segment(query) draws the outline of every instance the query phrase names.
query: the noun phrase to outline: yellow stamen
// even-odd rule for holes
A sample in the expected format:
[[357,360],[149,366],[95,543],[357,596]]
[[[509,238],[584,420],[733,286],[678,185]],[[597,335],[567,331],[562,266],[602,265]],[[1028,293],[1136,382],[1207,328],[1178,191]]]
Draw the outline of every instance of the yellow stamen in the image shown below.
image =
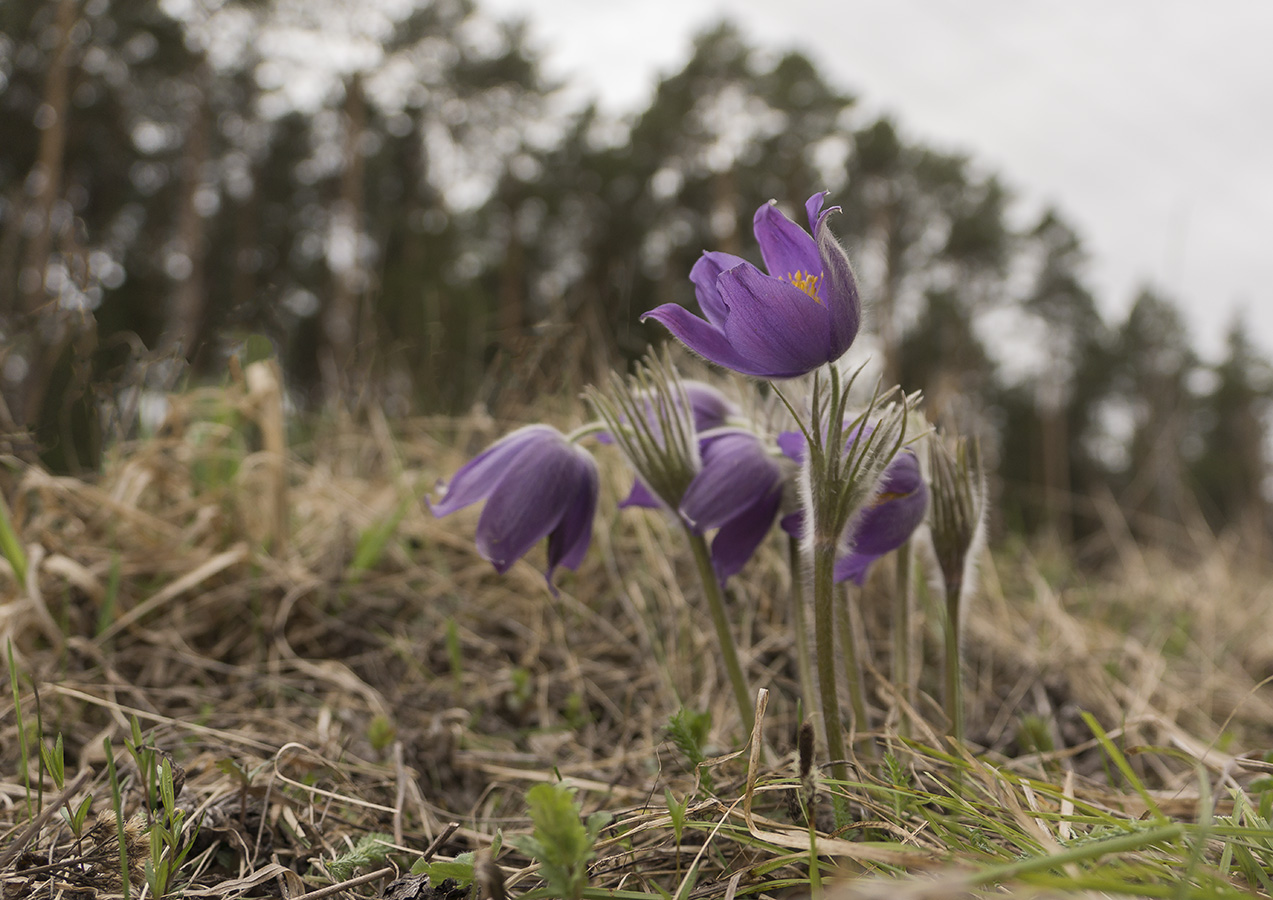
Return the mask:
[[794,273],[789,273],[787,276],[788,281],[800,290],[805,293],[819,303],[821,302],[818,297],[816,292],[819,275],[810,274],[806,274],[799,270]]
[[877,507],[891,501],[907,497],[908,493],[896,492],[883,492],[877,496],[872,504],[872,507]]

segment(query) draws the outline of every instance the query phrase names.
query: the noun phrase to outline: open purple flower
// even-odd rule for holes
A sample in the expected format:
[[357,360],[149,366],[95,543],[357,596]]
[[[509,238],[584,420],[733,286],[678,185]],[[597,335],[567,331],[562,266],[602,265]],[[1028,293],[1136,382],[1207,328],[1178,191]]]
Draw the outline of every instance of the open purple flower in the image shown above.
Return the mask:
[[847,256],[830,231],[826,219],[837,207],[822,209],[826,191],[811,196],[805,206],[812,235],[783,215],[772,202],[758,208],[752,225],[768,274],[737,256],[721,252],[705,252],[690,273],[704,318],[697,317],[678,304],[665,304],[642,316],[662,323],[684,345],[709,361],[741,373],[762,378],[798,377],[842,356],[857,335],[860,319],[860,298]]
[[494,444],[458,470],[436,503],[426,500],[433,515],[441,517],[482,500],[487,501],[477,524],[476,543],[479,553],[502,574],[544,537],[548,537],[546,577],[551,588],[553,571],[559,565],[576,570],[589,546],[599,490],[599,473],[592,457],[550,426],[536,424],[517,429]]
[[928,505],[928,491],[923,479],[916,454],[909,450],[902,450],[886,468],[881,480],[879,492],[872,503],[851,523],[845,544],[848,552],[835,562],[835,578],[837,582],[850,580],[859,585],[863,584],[870,566],[875,560],[902,546],[923,520]]

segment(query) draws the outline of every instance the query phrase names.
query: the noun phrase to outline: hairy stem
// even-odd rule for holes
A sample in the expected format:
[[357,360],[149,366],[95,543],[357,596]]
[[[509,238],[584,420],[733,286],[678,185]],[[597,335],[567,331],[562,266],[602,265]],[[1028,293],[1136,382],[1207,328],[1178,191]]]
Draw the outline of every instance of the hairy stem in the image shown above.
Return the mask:
[[[893,627],[893,684],[905,704],[914,710],[916,702],[916,688],[912,676],[912,601],[911,592],[912,546],[909,540],[897,550]],[[898,730],[905,736],[909,734],[909,718],[904,710],[898,717]]]
[[686,527],[685,532],[695,558],[725,666],[733,688],[746,735],[750,736],[755,721],[752,700],[738,657],[734,639],[725,609],[723,591],[712,564],[707,543],[703,536]]
[[805,716],[812,714],[817,708],[817,693],[813,673],[812,663],[809,652],[807,614],[804,597],[804,567],[798,539],[788,538],[788,554],[791,577],[791,593],[790,602],[796,652],[797,669]]
[[843,730],[837,694],[834,646],[835,623],[834,610],[834,580],[835,540],[824,540],[822,535],[816,535],[813,559],[814,618],[816,658],[823,723],[833,778],[844,782],[848,778]]
[[847,588],[842,594],[837,616],[847,686],[854,719],[854,745],[864,747],[868,757],[874,759],[876,755],[874,741],[860,736],[868,730],[868,719],[866,707],[863,672],[859,653],[857,631],[854,620],[854,611],[851,607],[854,598],[849,593],[852,588]]
[[944,695],[945,709],[950,725],[950,734],[957,742],[962,743],[964,739],[964,717],[962,691],[960,639],[960,588],[956,585],[947,587],[945,634],[945,688]]

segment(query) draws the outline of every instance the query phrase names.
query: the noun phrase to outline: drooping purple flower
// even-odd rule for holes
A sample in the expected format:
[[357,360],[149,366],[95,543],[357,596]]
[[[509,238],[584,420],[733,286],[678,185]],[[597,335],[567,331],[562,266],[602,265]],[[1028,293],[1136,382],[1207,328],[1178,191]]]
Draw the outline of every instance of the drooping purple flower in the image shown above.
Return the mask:
[[[725,426],[729,420],[739,414],[738,406],[716,388],[703,382],[690,379],[678,379],[679,384],[689,402],[693,426],[696,433],[701,433]],[[646,485],[637,477],[628,496],[619,503],[619,508],[637,507],[642,508],[659,508],[662,504]],[[659,428],[657,413],[650,402],[647,416],[652,432],[657,436]],[[611,443],[613,439],[608,433],[602,432],[597,436],[602,443]]]
[[837,560],[835,566],[835,581],[851,580],[858,585],[863,584],[870,566],[875,560],[902,546],[924,519],[928,503],[928,490],[923,479],[916,454],[909,450],[902,450],[890,463],[882,476],[879,492],[869,507],[862,511],[851,524],[845,543],[848,552]]
[[[722,583],[742,569],[764,539],[775,519],[783,494],[783,468],[768,452],[760,437],[743,429],[725,428],[703,433],[699,442],[702,464],[683,496],[677,512],[691,528],[700,533],[718,529],[711,543],[712,562],[718,578]],[[664,505],[638,480],[620,507],[660,508]]]
[[703,435],[700,443],[703,465],[684,495],[678,511],[690,526],[699,533],[719,529],[711,543],[712,562],[718,578],[722,583],[741,569],[754,553],[772,526],[782,499],[783,468],[767,451],[760,438],[745,430],[724,429]]
[[719,390],[706,383],[691,379],[682,379],[680,383],[690,403],[695,429],[701,433],[727,425],[730,418],[739,415],[738,407]]
[[541,539],[548,537],[546,577],[552,587],[552,574],[558,565],[574,570],[582,561],[590,542],[599,489],[599,474],[593,457],[548,425],[528,425],[505,436],[458,470],[436,502],[426,501],[433,515],[441,517],[482,500],[487,500],[476,529],[477,551],[503,574]]
[[[863,584],[870,565],[877,559],[902,546],[923,520],[928,505],[928,490],[921,473],[917,457],[910,449],[899,452],[884,470],[877,493],[871,504],[852,520],[842,542],[844,550],[835,563],[835,581],[840,582],[851,580],[859,585]],[[780,434],[776,442],[785,455],[797,462],[803,462],[807,449],[804,437],[800,432],[787,431]],[[803,534],[805,515],[802,509],[783,516],[780,525],[792,537],[800,538]],[[856,428],[846,434],[846,444],[854,440],[857,433]]]
[[[738,406],[723,393],[711,385],[692,379],[679,379],[679,385],[683,390],[688,401],[695,430],[701,432],[726,425],[731,418],[739,414]],[[647,399],[647,419],[653,427],[657,427],[659,418],[653,402]],[[598,432],[595,436],[601,443],[608,444],[613,443],[613,437],[607,432]]]
[[761,206],[755,214],[753,228],[768,274],[737,256],[721,252],[705,252],[690,273],[704,318],[697,317],[678,304],[664,304],[642,316],[662,323],[684,345],[709,361],[741,373],[762,378],[798,377],[842,356],[857,335],[860,319],[860,297],[847,255],[831,233],[826,220],[839,207],[822,208],[826,191],[811,196],[805,206],[812,236],[780,212],[772,202]]

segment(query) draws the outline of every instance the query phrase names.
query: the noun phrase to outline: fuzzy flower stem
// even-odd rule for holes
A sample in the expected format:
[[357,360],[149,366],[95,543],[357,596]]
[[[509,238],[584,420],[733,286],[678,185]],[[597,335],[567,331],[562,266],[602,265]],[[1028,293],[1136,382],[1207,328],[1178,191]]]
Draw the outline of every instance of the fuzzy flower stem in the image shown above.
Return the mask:
[[[849,593],[852,589],[845,585],[838,608],[837,622],[844,661],[845,676],[854,717],[854,735],[861,735],[867,728],[869,722],[865,703],[864,680],[860,656],[858,652],[858,637],[854,619],[854,610],[850,607],[855,598]],[[868,738],[858,737],[854,743],[865,748],[867,756],[874,760],[876,755],[874,741]]]
[[[893,656],[893,682],[903,702],[914,709],[916,701],[916,691],[912,676],[912,603],[911,592],[912,544],[909,540],[898,549],[896,559],[895,604],[893,624],[894,651]],[[899,719],[898,728],[905,737],[909,732],[909,722],[903,714]]]
[[751,696],[738,657],[724,602],[723,590],[713,567],[710,551],[704,537],[685,526],[686,538],[693,552],[726,669],[733,688],[746,735],[750,737],[754,724],[754,713]]
[[848,775],[843,730],[838,700],[834,646],[834,567],[836,556],[836,543],[834,537],[827,541],[816,535],[813,556],[813,577],[816,659],[823,721],[833,779],[846,782]]
[[805,716],[811,715],[817,707],[817,694],[809,651],[807,617],[803,586],[804,567],[798,539],[788,538],[788,554],[791,577],[791,612],[796,650],[797,668]]
[[944,698],[947,716],[950,722],[951,735],[956,742],[962,744],[964,740],[964,715],[962,693],[960,639],[960,585],[947,585],[946,594],[945,664],[945,685]]

